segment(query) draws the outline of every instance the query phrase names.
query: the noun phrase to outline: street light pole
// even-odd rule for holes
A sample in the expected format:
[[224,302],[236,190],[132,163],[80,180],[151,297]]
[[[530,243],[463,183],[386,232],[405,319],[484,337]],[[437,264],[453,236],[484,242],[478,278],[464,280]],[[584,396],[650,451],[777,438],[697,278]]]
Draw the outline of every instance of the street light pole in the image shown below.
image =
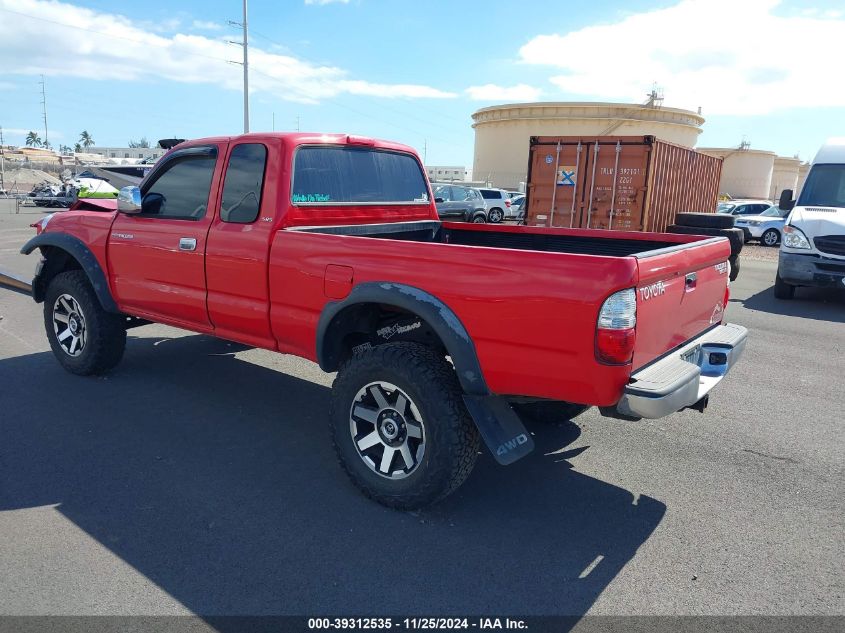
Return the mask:
[[244,88],[243,92],[244,104],[244,133],[249,133],[249,109],[248,64],[248,28],[247,5],[247,0],[243,0],[243,21],[242,25],[243,29],[243,76]]

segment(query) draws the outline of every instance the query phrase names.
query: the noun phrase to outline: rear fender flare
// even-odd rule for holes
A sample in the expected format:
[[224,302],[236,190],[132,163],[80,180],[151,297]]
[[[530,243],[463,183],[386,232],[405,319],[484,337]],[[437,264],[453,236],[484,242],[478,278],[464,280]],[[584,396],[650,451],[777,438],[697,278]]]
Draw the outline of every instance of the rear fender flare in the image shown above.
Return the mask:
[[[121,313],[111,294],[107,278],[98,261],[90,249],[79,238],[63,233],[43,233],[28,241],[21,249],[20,253],[28,255],[36,248],[45,247],[52,247],[61,249],[78,262],[80,266],[87,276],[104,310],[113,313]],[[43,302],[46,290],[44,283],[39,280],[40,274],[33,279],[32,288],[33,298],[38,302]]]
[[444,303],[429,293],[416,287],[389,282],[367,282],[355,286],[345,299],[327,304],[322,311],[317,328],[316,355],[320,366],[326,372],[335,371],[340,364],[344,331],[332,327],[337,316],[346,309],[356,305],[375,304],[394,306],[416,315],[425,321],[441,340],[453,362],[464,393],[470,395],[485,396],[490,394],[481,370],[474,344],[467,331],[455,313]]

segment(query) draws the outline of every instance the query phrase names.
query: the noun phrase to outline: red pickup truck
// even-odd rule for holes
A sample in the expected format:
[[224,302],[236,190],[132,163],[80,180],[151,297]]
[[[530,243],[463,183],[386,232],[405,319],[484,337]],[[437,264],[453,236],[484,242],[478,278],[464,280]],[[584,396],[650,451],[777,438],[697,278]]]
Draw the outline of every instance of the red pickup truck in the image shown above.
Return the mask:
[[56,358],[68,371],[82,375],[104,372],[116,366],[124,352],[127,327],[159,322],[313,360],[326,372],[336,372],[329,426],[341,465],[364,493],[389,507],[414,508],[436,501],[457,488],[472,471],[482,439],[498,462],[508,464],[532,451],[533,441],[519,417],[553,409],[569,417],[592,405],[608,416],[632,419],[661,417],[686,407],[704,409],[709,393],[743,353],[747,330],[723,322],[728,300],[728,240],[685,235],[440,223],[420,158],[410,147],[356,136],[305,134],[250,134],[188,141],[167,152],[138,188],[123,188],[117,201],[81,202],[72,210],[43,218],[22,253],[42,252],[32,286],[34,300],[44,303],[45,330]]

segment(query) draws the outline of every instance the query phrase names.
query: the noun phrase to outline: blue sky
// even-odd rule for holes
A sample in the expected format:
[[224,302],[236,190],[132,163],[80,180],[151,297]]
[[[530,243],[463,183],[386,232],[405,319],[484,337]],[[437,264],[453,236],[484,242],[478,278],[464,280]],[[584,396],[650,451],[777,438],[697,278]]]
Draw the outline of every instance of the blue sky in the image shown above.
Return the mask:
[[[735,146],[746,137],[753,147],[809,159],[827,136],[845,136],[845,85],[829,73],[845,35],[845,15],[841,1],[680,0],[575,3],[513,0],[455,1],[358,0],[253,2],[250,7],[251,53],[251,128],[257,130],[300,128],[304,131],[347,132],[397,140],[426,151],[428,164],[472,164],[473,136],[470,114],[480,107],[506,102],[589,100],[640,102],[655,83],[665,94],[665,106],[700,108],[707,119],[699,146]],[[46,75],[50,142],[72,145],[86,128],[99,145],[124,145],[130,139],[239,133],[242,128],[241,68],[225,60],[240,60],[241,49],[225,42],[240,35],[226,20],[240,20],[240,0],[129,1],[81,0],[0,0],[0,120],[8,142],[21,144],[28,129],[42,134],[40,72]]]

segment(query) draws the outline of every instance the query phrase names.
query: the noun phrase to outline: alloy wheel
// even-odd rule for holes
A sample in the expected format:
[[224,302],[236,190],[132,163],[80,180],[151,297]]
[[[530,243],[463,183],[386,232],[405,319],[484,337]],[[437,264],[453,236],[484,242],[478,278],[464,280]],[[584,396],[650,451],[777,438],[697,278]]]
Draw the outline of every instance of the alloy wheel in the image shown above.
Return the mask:
[[766,232],[763,236],[763,240],[766,246],[775,246],[778,242],[778,235],[776,231],[771,230]]
[[53,307],[52,317],[54,332],[60,346],[65,353],[72,357],[78,357],[85,348],[86,340],[86,330],[84,314],[79,303],[70,294],[62,294],[56,300]]
[[406,393],[395,385],[387,382],[378,381],[369,384],[359,390],[354,399],[349,414],[351,435],[359,455],[372,471],[385,478],[396,480],[405,478],[417,469],[425,453],[426,437],[422,417],[416,405]]

